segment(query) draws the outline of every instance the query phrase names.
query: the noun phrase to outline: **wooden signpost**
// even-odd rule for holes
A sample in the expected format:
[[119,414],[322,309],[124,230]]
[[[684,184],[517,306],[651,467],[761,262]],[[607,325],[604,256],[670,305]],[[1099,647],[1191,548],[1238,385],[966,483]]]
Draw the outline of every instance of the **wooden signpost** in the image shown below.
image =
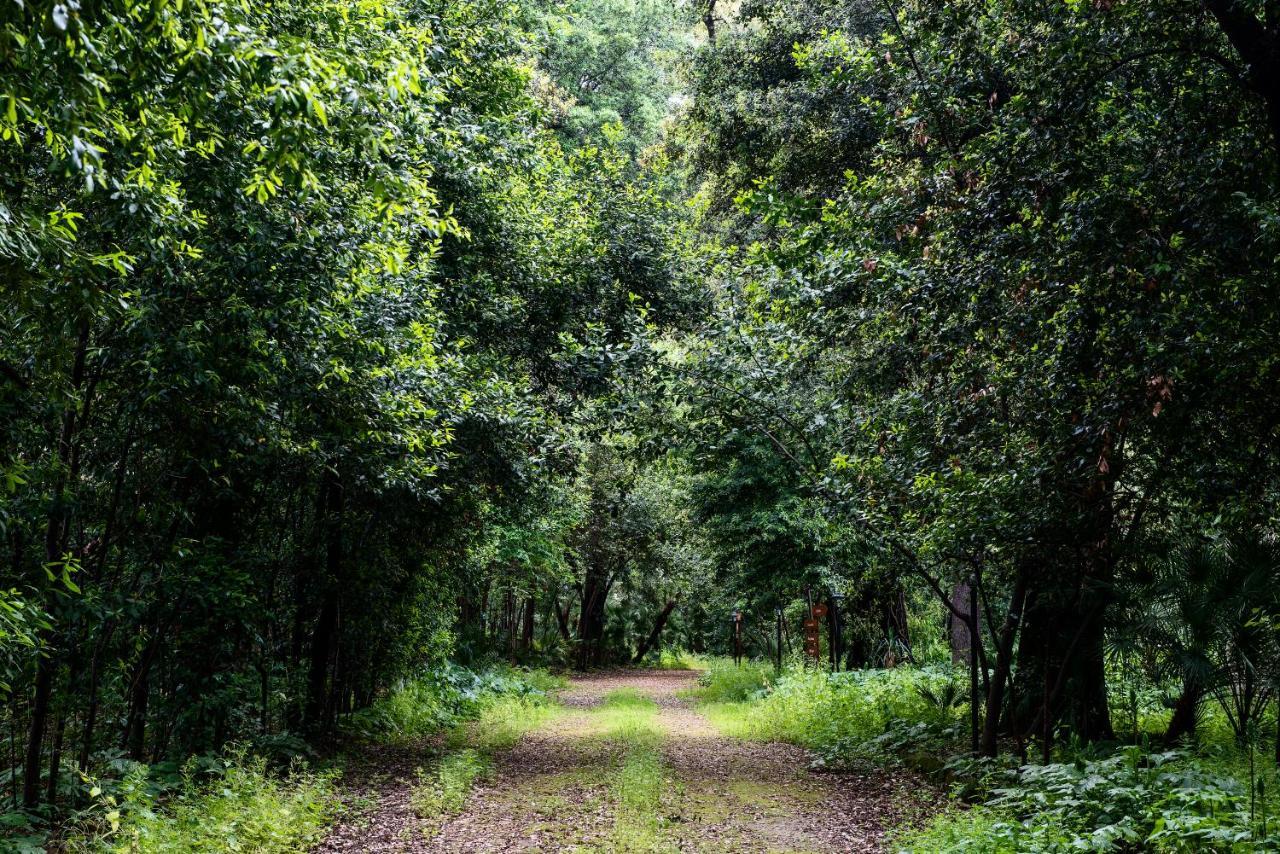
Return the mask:
[[820,658],[819,639],[819,620],[815,614],[811,611],[811,615],[804,620],[803,624],[804,630],[805,650],[805,654],[816,661]]

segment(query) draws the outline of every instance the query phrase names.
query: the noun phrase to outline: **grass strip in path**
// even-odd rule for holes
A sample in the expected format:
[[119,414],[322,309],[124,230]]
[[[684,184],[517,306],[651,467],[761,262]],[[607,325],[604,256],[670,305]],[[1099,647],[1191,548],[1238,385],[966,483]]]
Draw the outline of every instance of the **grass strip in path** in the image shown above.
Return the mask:
[[662,796],[669,782],[665,778],[661,755],[662,732],[656,717],[658,706],[653,700],[632,689],[620,689],[609,693],[595,715],[599,720],[603,737],[619,749],[621,761],[612,785],[613,793],[617,805],[613,841],[617,850],[650,852],[663,850],[661,826]]
[[429,772],[425,767],[417,769],[417,782],[411,795],[411,799],[415,814],[427,824],[423,829],[427,835],[434,835],[446,819],[462,812],[474,783],[490,776],[493,770],[493,755],[513,747],[526,732],[543,725],[557,714],[559,707],[544,699],[518,696],[504,696],[496,699],[485,707],[478,718],[455,728],[447,734],[445,741],[448,751]]

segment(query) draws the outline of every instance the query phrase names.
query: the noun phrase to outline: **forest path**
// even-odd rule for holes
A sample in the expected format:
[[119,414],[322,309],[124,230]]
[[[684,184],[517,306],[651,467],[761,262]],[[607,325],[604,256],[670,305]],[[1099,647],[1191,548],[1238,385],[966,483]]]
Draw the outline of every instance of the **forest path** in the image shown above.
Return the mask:
[[340,826],[319,851],[446,852],[567,851],[880,852],[885,831],[918,811],[919,785],[908,774],[817,774],[808,770],[810,756],[802,749],[788,744],[751,742],[722,737],[683,695],[693,687],[698,673],[683,671],[622,671],[574,678],[558,696],[564,707],[544,724],[525,734],[513,747],[495,754],[491,773],[477,782],[459,812],[433,821],[420,820],[412,811],[413,774],[390,771],[385,779],[394,781],[370,800],[377,804],[356,823]]

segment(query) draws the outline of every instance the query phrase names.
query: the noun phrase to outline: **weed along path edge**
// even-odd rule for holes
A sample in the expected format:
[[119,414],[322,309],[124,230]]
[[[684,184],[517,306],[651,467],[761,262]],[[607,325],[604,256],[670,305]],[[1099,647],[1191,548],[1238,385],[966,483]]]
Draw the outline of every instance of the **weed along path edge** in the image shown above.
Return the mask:
[[402,758],[365,800],[369,806],[340,825],[318,851],[496,852],[515,851],[690,851],[865,852],[882,850],[886,831],[920,813],[920,781],[908,773],[827,774],[810,772],[808,752],[791,744],[748,742],[723,736],[685,698],[698,673],[683,671],[627,671],[574,678],[559,694],[560,706],[528,708],[533,720],[513,725],[510,711],[469,724],[423,755],[417,768]]

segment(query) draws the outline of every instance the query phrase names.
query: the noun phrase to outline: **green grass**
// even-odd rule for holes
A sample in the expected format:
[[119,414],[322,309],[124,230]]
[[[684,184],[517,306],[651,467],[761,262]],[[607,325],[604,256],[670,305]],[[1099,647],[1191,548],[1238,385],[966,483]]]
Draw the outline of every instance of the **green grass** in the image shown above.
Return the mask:
[[416,814],[421,818],[432,823],[461,811],[472,788],[477,780],[488,775],[492,769],[492,760],[486,755],[477,750],[467,748],[450,753],[441,760],[433,771],[419,770],[417,783],[410,797]]
[[[545,724],[561,711],[545,694],[526,694],[501,694],[488,697],[480,705],[477,719],[458,724],[446,733],[445,744],[450,751],[429,771],[419,768],[418,781],[411,795],[415,813],[433,828],[443,819],[461,812],[475,783],[489,774],[493,765],[492,754],[512,748],[525,733]],[[550,683],[548,687],[558,687],[558,683]]]
[[612,843],[614,850],[644,852],[662,850],[660,813],[665,782],[660,750],[662,735],[656,720],[657,705],[652,700],[630,689],[622,689],[607,694],[600,708],[594,713],[601,727],[602,738],[621,751],[621,761],[611,786],[617,809]]
[[772,666],[761,662],[745,662],[739,666],[727,659],[713,659],[705,663],[704,671],[698,680],[697,698],[707,702],[726,702],[745,701],[761,693],[774,684],[776,674]]
[[564,686],[565,680],[544,670],[516,668],[508,665],[496,665],[484,671],[472,671],[451,664],[425,673],[404,683],[368,708],[360,711],[343,721],[343,729],[349,735],[375,742],[391,744],[410,744],[483,714],[487,706],[496,698],[513,697],[526,698],[533,702],[546,700],[545,694]]
[[934,731],[945,731],[959,720],[964,710],[929,700],[927,693],[938,695],[951,678],[949,670],[940,668],[857,671],[832,675],[817,669],[795,667],[786,669],[779,677],[769,665],[748,662],[738,667],[727,661],[715,662],[700,679],[696,693],[702,711],[713,725],[730,737],[764,741],[784,741],[808,747],[832,762],[880,750],[876,740],[891,739],[902,723],[923,725]]
[[[272,854],[307,850],[324,835],[338,808],[336,773],[316,774],[298,767],[285,775],[268,770],[268,760],[234,751],[223,759],[192,760],[177,783],[167,783],[140,765],[122,780],[106,780],[94,788],[95,808],[78,817],[62,845],[71,852],[127,852],[131,854],[244,851]],[[543,724],[558,712],[546,692],[562,686],[563,680],[544,671],[531,671],[501,666],[479,673],[448,665],[423,674],[344,722],[344,732],[359,738],[394,744],[412,744],[446,729],[446,744],[454,749],[429,772],[422,772],[413,793],[414,807],[425,817],[436,817],[460,810],[470,789],[489,766],[489,754],[511,747],[527,730]]]
[[648,658],[643,662],[643,666],[654,669],[665,670],[685,671],[704,670],[709,666],[710,660],[703,656],[681,649],[669,649],[663,648],[656,658]]
[[234,754],[224,761],[221,773],[198,776],[190,765],[178,790],[165,796],[162,809],[144,765],[131,772],[112,793],[97,791],[98,806],[93,818],[80,824],[81,832],[65,841],[65,850],[72,852],[116,852],[132,854],[166,854],[237,851],[283,854],[307,850],[324,835],[338,808],[333,776],[296,769],[284,776],[268,772],[264,759]]
[[487,700],[481,707],[475,719],[456,726],[447,733],[445,743],[450,749],[470,748],[489,754],[508,749],[515,745],[525,733],[546,723],[559,713],[561,708],[543,695],[502,695]]
[[[1263,720],[1265,730],[1252,772],[1256,785],[1250,792],[1251,768],[1218,709],[1206,707],[1198,749],[1165,750],[1142,746],[1082,745],[1060,740],[1052,764],[1019,767],[1007,754],[994,763],[967,758],[966,699],[956,675],[944,666],[831,674],[791,667],[775,680],[758,666],[735,667],[724,661],[715,663],[700,680],[701,710],[720,731],[731,737],[792,742],[810,748],[830,763],[904,764],[933,776],[940,788],[949,783],[977,804],[968,808],[958,801],[921,828],[900,830],[891,847],[900,852],[1006,853],[1066,851],[1253,852],[1280,850],[1280,777],[1270,759],[1272,719]],[[1159,736],[1159,692],[1147,686],[1128,694],[1130,730],[1136,717],[1140,734]],[[1124,717],[1116,715],[1117,729],[1125,734]]]

